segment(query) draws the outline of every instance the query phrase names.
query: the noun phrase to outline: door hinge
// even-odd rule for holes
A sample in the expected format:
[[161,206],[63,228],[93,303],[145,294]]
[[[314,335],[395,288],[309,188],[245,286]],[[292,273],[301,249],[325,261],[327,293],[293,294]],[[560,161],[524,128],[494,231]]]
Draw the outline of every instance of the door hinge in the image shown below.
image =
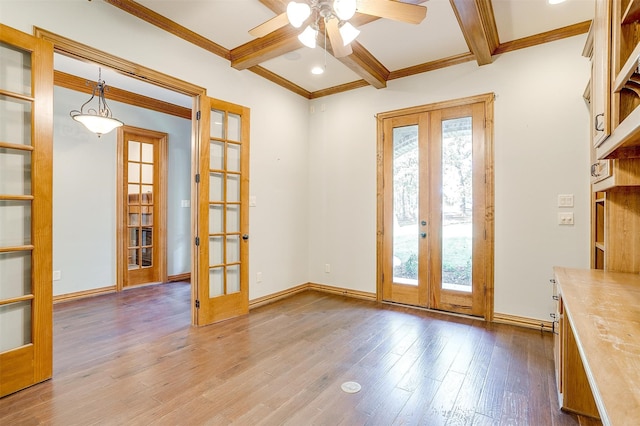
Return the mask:
[[196,309],[200,308],[200,304],[199,300],[195,300],[195,308],[198,308]]
[[198,111],[196,114],[196,120],[200,120],[201,118],[201,111]]
[[198,246],[200,245],[200,241],[199,237],[195,237],[195,245]]
[[195,183],[200,183],[200,174],[196,174],[195,177]]

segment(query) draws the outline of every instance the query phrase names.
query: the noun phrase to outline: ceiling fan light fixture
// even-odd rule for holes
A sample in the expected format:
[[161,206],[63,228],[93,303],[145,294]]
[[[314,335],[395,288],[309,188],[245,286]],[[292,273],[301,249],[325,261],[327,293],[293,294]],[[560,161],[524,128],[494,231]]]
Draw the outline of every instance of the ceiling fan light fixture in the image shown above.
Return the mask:
[[356,0],[334,0],[333,9],[340,20],[347,20],[354,16],[355,12],[356,12],[357,4]]
[[310,48],[316,48],[316,41],[318,30],[311,27],[312,26],[307,26],[302,33],[298,35],[298,39],[306,46]]
[[344,22],[341,26],[339,30],[341,36],[343,41],[344,46],[346,46],[354,40],[361,32],[348,22]]
[[305,3],[299,3],[292,1],[287,5],[287,17],[292,26],[299,29],[306,19],[310,16],[311,12],[310,6]]

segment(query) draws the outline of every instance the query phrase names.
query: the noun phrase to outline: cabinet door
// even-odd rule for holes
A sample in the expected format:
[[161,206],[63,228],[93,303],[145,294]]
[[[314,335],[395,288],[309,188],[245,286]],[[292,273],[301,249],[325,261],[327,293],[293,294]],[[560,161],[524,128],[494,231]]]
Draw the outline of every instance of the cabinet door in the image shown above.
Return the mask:
[[606,0],[596,0],[595,16],[593,21],[594,43],[592,65],[591,114],[592,116],[591,131],[594,147],[598,147],[611,133],[610,112],[610,66],[611,14],[610,1]]

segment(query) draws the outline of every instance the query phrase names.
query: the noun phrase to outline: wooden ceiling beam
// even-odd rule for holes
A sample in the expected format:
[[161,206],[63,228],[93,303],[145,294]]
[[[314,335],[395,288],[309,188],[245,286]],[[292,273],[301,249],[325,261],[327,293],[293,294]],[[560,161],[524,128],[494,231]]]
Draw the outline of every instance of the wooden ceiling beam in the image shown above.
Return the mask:
[[230,55],[231,66],[235,69],[242,70],[250,68],[268,60],[281,56],[304,46],[298,39],[297,35],[301,33],[302,29],[287,25],[265,36],[246,43],[231,50]]
[[379,61],[366,49],[362,45],[356,41],[352,41],[351,46],[353,54],[343,57],[337,59],[353,71],[369,84],[377,89],[385,88],[390,72],[383,64]]
[[143,20],[180,38],[228,60],[230,59],[230,54],[229,50],[206,38],[144,6],[132,0],[103,0],[107,3]]
[[[189,120],[192,118],[191,109],[121,89],[111,86],[107,86],[105,93],[105,98],[111,100],[171,115]],[[93,86],[94,82],[66,73],[59,71],[54,71],[54,85],[90,95],[93,94]]]
[[479,66],[492,63],[492,56],[500,44],[494,15],[492,7],[491,0],[450,0],[450,2],[458,21],[470,51],[474,54]]

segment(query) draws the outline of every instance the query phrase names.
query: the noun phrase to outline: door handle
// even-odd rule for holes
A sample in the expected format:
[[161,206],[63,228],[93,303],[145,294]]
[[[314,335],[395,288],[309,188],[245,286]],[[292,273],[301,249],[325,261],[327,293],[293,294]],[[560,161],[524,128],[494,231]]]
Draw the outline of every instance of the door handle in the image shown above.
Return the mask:
[[243,234],[242,237],[243,240],[247,240],[249,239],[249,235],[247,234]]
[[426,238],[427,234],[426,232],[421,232],[420,235],[421,238]]

